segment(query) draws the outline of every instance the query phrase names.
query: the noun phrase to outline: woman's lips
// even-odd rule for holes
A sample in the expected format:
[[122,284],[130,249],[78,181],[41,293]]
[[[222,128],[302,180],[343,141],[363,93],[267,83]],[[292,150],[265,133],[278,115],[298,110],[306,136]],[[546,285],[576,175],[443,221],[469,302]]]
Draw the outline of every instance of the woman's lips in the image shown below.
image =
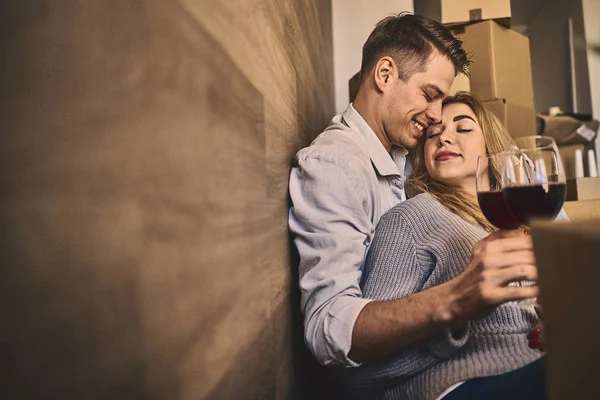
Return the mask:
[[457,153],[452,152],[448,151],[442,151],[435,156],[435,160],[438,161],[445,161],[459,157],[461,156]]

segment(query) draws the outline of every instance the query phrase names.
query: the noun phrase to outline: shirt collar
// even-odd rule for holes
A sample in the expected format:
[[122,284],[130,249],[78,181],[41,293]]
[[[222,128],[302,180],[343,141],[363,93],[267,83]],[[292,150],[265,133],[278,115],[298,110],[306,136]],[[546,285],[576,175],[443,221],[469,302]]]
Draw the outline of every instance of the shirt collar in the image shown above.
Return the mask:
[[392,146],[391,155],[387,151],[375,133],[358,112],[354,108],[351,102],[343,115],[343,120],[348,126],[361,135],[365,142],[369,156],[372,162],[380,176],[387,176],[391,175],[402,176],[403,174],[407,150],[396,146]]

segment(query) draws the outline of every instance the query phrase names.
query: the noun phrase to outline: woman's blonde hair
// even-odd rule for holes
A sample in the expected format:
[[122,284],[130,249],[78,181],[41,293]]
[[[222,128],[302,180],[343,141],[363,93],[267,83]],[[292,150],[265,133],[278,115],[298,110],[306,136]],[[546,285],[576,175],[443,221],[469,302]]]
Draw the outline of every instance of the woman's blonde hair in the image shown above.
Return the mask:
[[[425,134],[419,140],[414,152],[414,170],[407,180],[407,192],[410,198],[420,193],[428,193],[451,211],[465,220],[479,226],[490,232],[497,230],[484,216],[478,204],[476,197],[463,189],[449,186],[441,182],[434,181],[427,172],[424,160],[424,152]],[[488,154],[504,151],[514,147],[514,142],[498,118],[476,98],[467,92],[459,92],[443,101],[443,107],[452,104],[465,104],[474,112],[484,137],[486,148]],[[500,178],[500,173],[495,166],[491,164],[490,172],[496,179]]]

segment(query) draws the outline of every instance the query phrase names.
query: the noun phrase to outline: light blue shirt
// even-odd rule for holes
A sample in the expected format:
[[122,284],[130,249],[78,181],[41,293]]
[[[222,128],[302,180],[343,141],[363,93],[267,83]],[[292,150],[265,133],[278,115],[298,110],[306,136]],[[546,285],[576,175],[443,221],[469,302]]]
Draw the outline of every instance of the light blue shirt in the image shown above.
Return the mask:
[[290,193],[292,204],[289,215],[289,227],[300,256],[299,281],[302,294],[301,305],[304,316],[305,336],[306,344],[320,363],[327,365],[359,366],[348,358],[354,324],[359,313],[370,300],[363,299],[360,287],[361,268],[367,249],[373,238],[376,226],[382,215],[405,198],[404,185],[404,175],[407,150],[394,147],[389,154],[377,136],[351,104],[344,113],[333,118],[328,128],[316,138],[310,146],[298,152],[290,178]]

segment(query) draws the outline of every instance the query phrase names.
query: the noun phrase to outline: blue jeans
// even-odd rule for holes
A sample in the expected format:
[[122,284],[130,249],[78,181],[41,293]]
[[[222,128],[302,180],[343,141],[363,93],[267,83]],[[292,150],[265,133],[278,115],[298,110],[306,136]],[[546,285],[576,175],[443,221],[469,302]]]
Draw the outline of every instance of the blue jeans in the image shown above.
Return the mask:
[[545,391],[543,359],[540,359],[516,370],[505,374],[496,376],[472,379],[468,380],[443,398],[443,400],[468,400],[472,399],[499,400],[546,400]]

